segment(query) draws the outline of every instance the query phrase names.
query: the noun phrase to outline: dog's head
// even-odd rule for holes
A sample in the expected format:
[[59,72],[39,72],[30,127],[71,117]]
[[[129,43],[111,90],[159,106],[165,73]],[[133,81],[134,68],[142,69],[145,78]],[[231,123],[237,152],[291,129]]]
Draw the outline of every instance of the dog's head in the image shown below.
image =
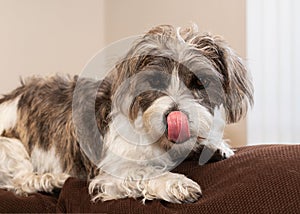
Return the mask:
[[[193,138],[204,139],[210,129],[215,106],[224,105],[227,123],[237,122],[246,114],[248,107],[253,101],[253,89],[247,70],[242,61],[221,37],[200,33],[194,27],[183,29],[176,29],[168,25],[162,25],[154,28],[137,41],[124,58],[116,67],[116,72],[114,72],[111,90],[112,96],[112,117],[122,114],[129,122],[132,130],[141,134],[151,142],[155,142],[167,149],[175,144],[183,144]],[[134,136],[133,132],[128,134]]]

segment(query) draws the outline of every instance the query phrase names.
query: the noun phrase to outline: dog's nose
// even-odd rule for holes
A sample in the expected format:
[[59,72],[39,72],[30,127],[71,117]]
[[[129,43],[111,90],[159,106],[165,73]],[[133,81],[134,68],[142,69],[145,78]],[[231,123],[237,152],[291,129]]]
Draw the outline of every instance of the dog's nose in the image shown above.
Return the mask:
[[168,140],[177,143],[182,143],[189,139],[190,138],[190,134],[188,118],[187,115],[180,111],[173,111],[168,114],[166,119],[167,125],[168,136]]

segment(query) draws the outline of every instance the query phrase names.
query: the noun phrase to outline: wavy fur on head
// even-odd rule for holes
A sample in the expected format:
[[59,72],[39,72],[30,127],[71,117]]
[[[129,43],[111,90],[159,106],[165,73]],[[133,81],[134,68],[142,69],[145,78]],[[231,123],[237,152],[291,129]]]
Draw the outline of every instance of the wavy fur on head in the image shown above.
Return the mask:
[[[147,33],[129,52],[118,68],[120,77],[115,83],[112,88],[116,91],[121,82],[133,75],[151,63],[156,63],[156,66],[163,65],[160,67],[168,67],[172,66],[168,61],[175,61],[185,65],[194,72],[202,68],[189,66],[190,60],[199,60],[214,72],[217,71],[221,76],[219,77],[222,82],[224,93],[224,106],[226,110],[227,122],[232,123],[239,121],[247,112],[249,104],[253,105],[253,88],[250,75],[242,60],[220,36],[215,36],[208,33],[199,33],[195,26],[188,28],[180,29],[176,30],[173,26],[163,25],[154,28]],[[198,67],[201,63],[195,65]],[[183,45],[180,41],[184,41]],[[160,56],[161,60],[158,59]]]
[[[215,124],[214,113],[218,109],[225,114],[223,119],[230,123],[235,122],[245,116],[249,104],[253,103],[253,90],[249,75],[242,61],[221,37],[199,32],[195,26],[188,28],[177,28],[167,25],[162,25],[154,28],[136,41],[123,59],[118,62],[113,70],[101,81],[85,78],[58,76],[46,78],[32,78],[26,81],[18,88],[0,99],[0,187],[14,191],[18,194],[26,194],[37,191],[51,192],[53,188],[61,188],[65,180],[70,176],[88,178],[90,182],[89,191],[93,200],[109,200],[127,197],[142,197],[146,200],[161,199],[175,203],[194,202],[201,196],[201,190],[198,184],[182,175],[168,172],[178,164],[193,150],[198,150],[200,146],[204,145],[213,150],[218,150],[227,158],[234,154],[223,140],[209,134],[212,127],[222,127]],[[171,124],[169,115],[180,112],[182,123],[185,127],[185,137],[178,141],[169,135],[169,127],[179,126]]]

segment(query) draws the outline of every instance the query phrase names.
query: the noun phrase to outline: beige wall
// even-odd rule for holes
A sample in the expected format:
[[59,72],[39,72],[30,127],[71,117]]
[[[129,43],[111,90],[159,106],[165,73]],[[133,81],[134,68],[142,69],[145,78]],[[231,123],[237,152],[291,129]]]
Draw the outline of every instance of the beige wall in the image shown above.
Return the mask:
[[[199,25],[200,29],[224,36],[234,49],[244,57],[245,53],[245,0],[158,0],[53,0],[0,0],[0,69],[2,78],[0,80],[0,93],[6,92],[17,86],[19,77],[34,74],[44,75],[54,73],[62,73],[78,74],[87,62],[99,49],[112,42],[127,36],[136,35],[143,33],[153,26],[159,24],[172,24],[176,26],[185,26],[193,22]],[[246,122],[226,128],[226,134],[231,140],[233,146],[246,144]]]
[[24,77],[33,74],[38,74],[43,75],[55,73],[68,73],[75,74],[80,72],[82,68],[94,53],[100,49],[103,45],[104,38],[103,29],[104,24],[103,13],[104,8],[103,1],[94,0],[0,0],[0,70],[1,74],[0,83],[0,93],[7,92],[18,85],[20,76]]

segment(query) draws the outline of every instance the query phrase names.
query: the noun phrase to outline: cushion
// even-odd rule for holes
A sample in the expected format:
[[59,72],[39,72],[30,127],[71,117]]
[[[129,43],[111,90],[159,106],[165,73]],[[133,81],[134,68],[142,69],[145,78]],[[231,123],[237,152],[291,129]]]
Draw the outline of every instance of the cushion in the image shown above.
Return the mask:
[[261,146],[252,146],[239,148],[234,156],[228,159],[199,166],[198,163],[199,154],[195,154],[177,167],[174,172],[181,173],[199,183],[203,192],[203,196],[197,202],[190,204],[173,204],[161,200],[147,201],[145,205],[141,202],[141,199],[125,199],[95,203],[91,202],[87,190],[87,181],[74,178],[69,178],[66,182],[59,195],[58,198],[40,193],[33,194],[27,197],[16,196],[11,193],[4,190],[0,190],[0,212],[47,212],[57,212],[61,213],[72,212],[81,213],[85,212],[110,213],[210,213],[298,213],[300,209],[300,145],[265,145]]

